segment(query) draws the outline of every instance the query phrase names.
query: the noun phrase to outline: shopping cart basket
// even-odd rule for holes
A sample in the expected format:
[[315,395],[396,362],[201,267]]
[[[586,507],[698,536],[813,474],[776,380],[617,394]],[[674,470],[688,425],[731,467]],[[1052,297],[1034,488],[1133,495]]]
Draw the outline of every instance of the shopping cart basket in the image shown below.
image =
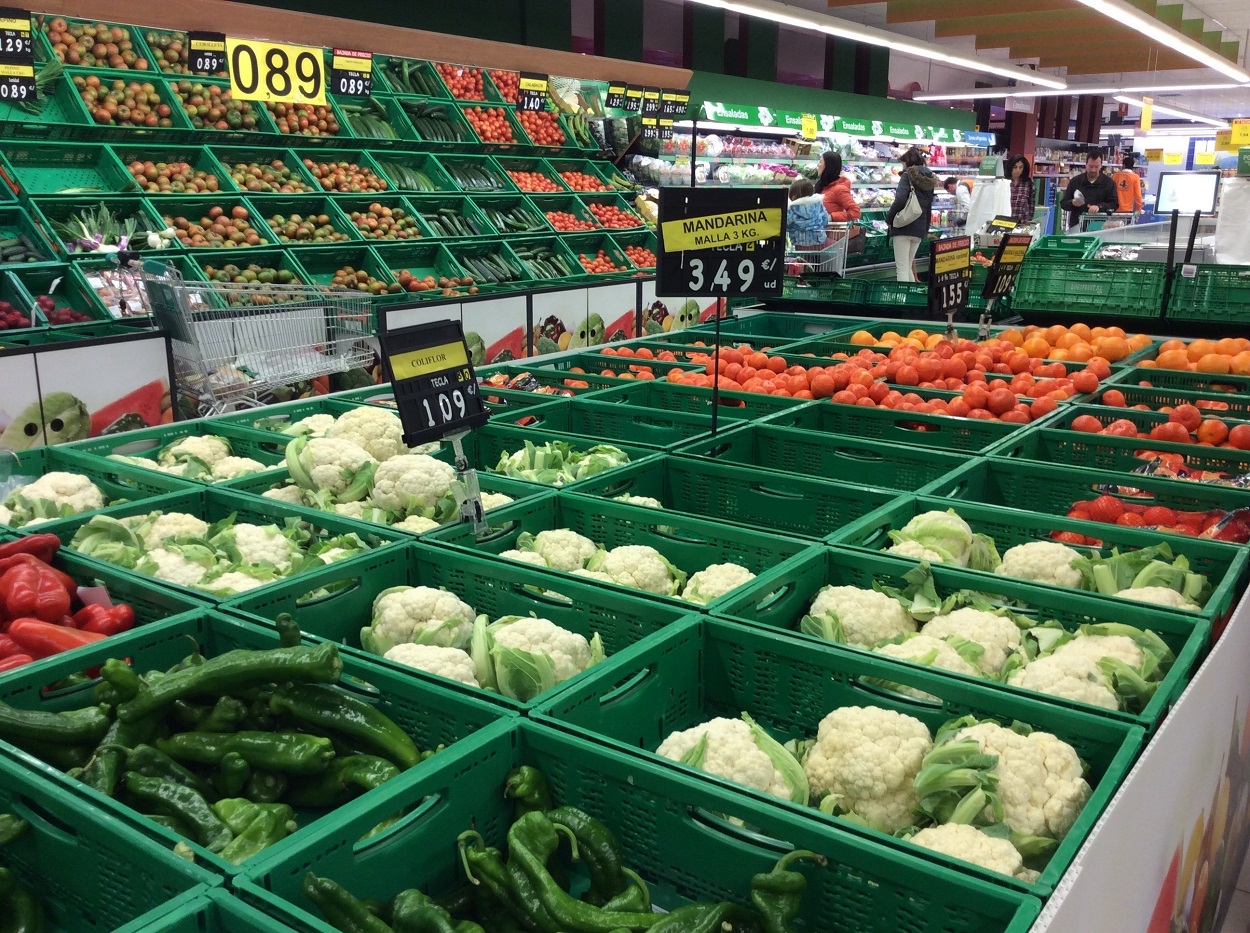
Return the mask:
[[789,274],[807,276],[841,276],[845,274],[847,262],[848,247],[850,243],[849,225],[842,223],[832,223],[828,229],[831,245],[821,247],[801,248],[791,247],[787,254],[787,265]]
[[372,315],[369,296],[315,286],[284,284],[271,289],[258,289],[257,283],[193,282],[184,280],[174,267],[148,260],[141,269],[146,299],[154,323],[170,337],[178,394],[205,415],[260,405],[264,394],[275,388],[371,364],[374,357]]

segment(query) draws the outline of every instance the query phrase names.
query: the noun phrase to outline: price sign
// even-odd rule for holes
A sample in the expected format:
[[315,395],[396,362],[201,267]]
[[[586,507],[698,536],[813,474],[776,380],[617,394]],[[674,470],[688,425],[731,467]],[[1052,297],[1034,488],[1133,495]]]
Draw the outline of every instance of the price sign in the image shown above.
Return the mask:
[[626,94],[627,85],[623,83],[609,83],[604,102],[605,109],[620,110],[627,109]]
[[658,88],[644,88],[642,94],[642,115],[657,117],[661,115],[662,107],[661,90]]
[[391,382],[400,418],[403,425],[405,445],[414,446],[443,438],[485,424],[490,412],[484,408],[460,321],[450,320],[395,329],[381,328],[379,334],[387,376]]
[[522,72],[519,77],[519,86],[516,106],[518,112],[540,112],[546,109],[548,96],[548,76],[536,73]]
[[1005,234],[1001,240],[993,262],[987,273],[987,279],[982,291],[982,297],[986,299],[998,299],[1004,297],[1012,288],[1026,253],[1032,242],[1032,237],[1028,234]]
[[1013,231],[1017,225],[1017,221],[1008,215],[998,215],[990,221],[989,225],[991,229]]
[[326,73],[323,50],[307,46],[273,43],[226,37],[226,48],[232,96],[236,99],[326,106]]
[[192,72],[203,74],[214,75],[225,72],[227,67],[226,54],[226,39],[224,33],[193,31],[188,34],[188,51],[190,68]]
[[671,139],[673,135],[674,120],[667,118],[660,118],[658,121],[658,138],[662,141]]
[[369,97],[372,92],[372,74],[373,54],[369,52],[340,49],[332,49],[330,85],[330,92],[338,96],[357,97]]
[[646,141],[656,141],[660,139],[660,130],[658,118],[644,116],[641,121],[642,123],[642,129],[641,138]]
[[633,113],[641,113],[643,104],[643,88],[638,86],[631,85],[627,85],[625,93],[625,105],[624,109]]
[[29,11],[16,8],[0,7],[0,59],[33,64],[33,43],[31,29],[31,20]]
[[32,64],[0,63],[0,101],[13,102],[20,102],[34,99],[36,94],[35,85],[34,69]]
[[808,140],[815,140],[818,133],[818,124],[817,117],[813,114],[801,114],[801,126],[800,133],[803,139]]
[[969,299],[971,276],[971,236],[964,235],[937,240],[933,242],[928,287],[928,306],[931,314],[942,316],[952,315],[965,310]]
[[659,199],[657,293],[663,295],[776,297],[781,295],[784,260],[787,191],[782,188],[709,189],[661,187]]

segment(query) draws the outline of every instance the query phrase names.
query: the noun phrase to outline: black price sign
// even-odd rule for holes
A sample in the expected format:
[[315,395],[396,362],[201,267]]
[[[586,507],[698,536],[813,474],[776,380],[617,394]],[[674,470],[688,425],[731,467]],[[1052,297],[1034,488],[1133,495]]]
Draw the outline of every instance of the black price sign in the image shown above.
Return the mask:
[[642,115],[656,117],[660,116],[662,111],[661,89],[657,88],[644,88],[642,98]]
[[661,108],[660,115],[667,117],[680,117],[686,114],[690,98],[689,94],[678,89],[666,89],[661,90]]
[[18,103],[29,100],[34,100],[36,95],[34,69],[32,64],[0,63],[0,102],[11,102]]
[[944,316],[960,313],[966,308],[970,295],[971,269],[971,236],[964,235],[933,241],[928,288],[928,305],[930,314]]
[[546,110],[548,94],[548,76],[535,73],[521,72],[519,76],[519,85],[516,106],[518,112],[540,112]]
[[988,270],[987,279],[982,291],[982,297],[988,299],[998,299],[1004,297],[1012,288],[1021,265],[1032,242],[1032,236],[1028,234],[1005,234],[1001,240],[992,265]]
[[1016,219],[1008,215],[998,215],[989,222],[990,229],[995,230],[1005,230],[1009,231],[1014,230],[1017,225]]
[[641,112],[643,108],[643,96],[644,90],[641,86],[627,85],[625,93],[625,105],[623,109],[636,114]]
[[662,187],[659,198],[657,293],[662,295],[779,297],[782,292],[787,194],[784,188],[709,189]]
[[193,31],[188,34],[188,49],[190,69],[194,73],[215,75],[226,71],[226,50],[225,35],[221,33]]
[[658,141],[660,137],[659,119],[652,117],[642,117],[642,129],[641,138],[645,141]]
[[372,70],[373,56],[371,52],[336,49],[332,49],[330,92],[335,95],[351,97],[369,97],[372,92]]
[[0,7],[0,59],[28,64],[33,64],[33,42],[31,28],[31,20],[29,11],[16,8]]
[[674,120],[667,118],[661,118],[658,122],[658,139],[663,141],[672,139],[673,135]]
[[627,85],[623,83],[609,83],[607,92],[605,96],[604,105],[605,109],[620,110],[628,109],[627,104],[626,95]]
[[387,375],[391,382],[403,429],[405,445],[413,446],[441,439],[484,424],[489,418],[489,411],[483,407],[475,374],[460,322],[451,320],[395,329],[382,328],[379,333]]

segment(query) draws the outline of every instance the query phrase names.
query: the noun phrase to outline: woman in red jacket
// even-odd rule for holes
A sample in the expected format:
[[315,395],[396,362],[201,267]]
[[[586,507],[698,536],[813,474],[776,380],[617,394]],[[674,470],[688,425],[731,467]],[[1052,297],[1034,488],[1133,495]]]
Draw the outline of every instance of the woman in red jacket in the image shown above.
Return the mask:
[[822,156],[820,162],[820,175],[816,185],[816,190],[822,197],[825,208],[833,222],[846,222],[859,220],[862,212],[853,197],[850,180],[842,175],[842,158],[837,152],[827,151]]

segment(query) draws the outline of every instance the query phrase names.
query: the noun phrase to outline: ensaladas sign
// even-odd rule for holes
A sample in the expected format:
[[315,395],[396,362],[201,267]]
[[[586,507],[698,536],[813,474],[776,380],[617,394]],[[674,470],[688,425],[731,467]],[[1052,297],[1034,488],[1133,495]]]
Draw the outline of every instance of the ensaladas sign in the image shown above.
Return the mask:
[[[973,133],[952,128],[900,123],[827,114],[815,114],[821,134],[837,133],[864,138],[890,138],[902,142],[964,143],[974,145],[994,145],[995,138],[993,133]],[[703,118],[710,121],[733,124],[745,127],[779,128],[801,133],[805,116],[810,120],[814,114],[777,110],[766,107],[704,101]]]

